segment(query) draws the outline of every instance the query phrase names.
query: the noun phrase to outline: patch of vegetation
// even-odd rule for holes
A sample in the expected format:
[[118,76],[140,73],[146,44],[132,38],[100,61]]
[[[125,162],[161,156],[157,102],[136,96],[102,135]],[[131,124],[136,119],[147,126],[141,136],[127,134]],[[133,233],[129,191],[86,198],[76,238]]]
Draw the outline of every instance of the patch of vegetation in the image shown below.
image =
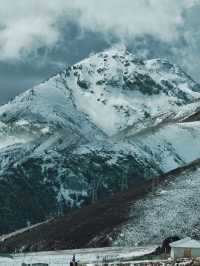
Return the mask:
[[82,89],[87,90],[89,89],[90,85],[86,80],[82,80],[79,78],[78,77],[77,83]]

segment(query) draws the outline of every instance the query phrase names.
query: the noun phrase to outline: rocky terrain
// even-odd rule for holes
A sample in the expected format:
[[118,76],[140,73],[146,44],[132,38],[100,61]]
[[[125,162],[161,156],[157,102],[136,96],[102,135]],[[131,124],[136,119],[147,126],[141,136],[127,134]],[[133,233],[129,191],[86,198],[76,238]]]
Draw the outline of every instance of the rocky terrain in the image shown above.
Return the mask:
[[[75,208],[79,208],[99,200],[108,200],[113,194],[131,189],[136,190],[140,187],[148,188],[148,181],[152,186],[152,179],[180,167],[184,167],[200,157],[200,141],[199,137],[200,129],[199,115],[200,105],[200,86],[180,68],[163,59],[142,60],[123,50],[111,49],[88,58],[73,66],[66,67],[63,71],[50,79],[20,95],[6,105],[0,106],[0,233],[4,234],[26,226],[68,213]],[[141,217],[144,224],[137,223],[136,233],[130,225],[124,225],[124,234],[117,237],[114,243],[121,244],[130,242],[127,231],[132,233],[137,243],[142,226],[149,226],[148,222]],[[137,218],[140,213],[139,208],[147,215],[150,208],[155,205],[155,216],[158,215],[157,204],[151,197],[138,202],[136,208]],[[194,173],[194,184],[188,185],[192,190],[187,194],[188,200],[196,193],[198,171]],[[183,181],[178,182],[177,187],[168,187],[178,193]],[[145,243],[155,238],[153,234],[147,240],[142,234],[141,241]],[[166,234],[156,230],[155,235],[161,238]],[[166,209],[164,196],[160,196],[162,207]],[[181,209],[181,196],[177,196],[178,201]],[[184,176],[184,180],[190,181],[191,177]],[[84,217],[91,215],[83,212]],[[91,239],[82,244],[87,245]],[[122,217],[130,217],[128,213]]]

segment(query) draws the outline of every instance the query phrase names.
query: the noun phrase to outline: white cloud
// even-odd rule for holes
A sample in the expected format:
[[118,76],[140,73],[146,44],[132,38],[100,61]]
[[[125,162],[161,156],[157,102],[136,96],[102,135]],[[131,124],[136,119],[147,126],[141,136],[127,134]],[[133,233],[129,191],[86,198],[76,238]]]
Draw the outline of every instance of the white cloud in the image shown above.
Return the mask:
[[58,29],[55,24],[61,13],[56,10],[56,6],[48,5],[48,1],[44,1],[32,0],[27,1],[25,0],[14,1],[10,0],[6,1],[0,0],[0,25],[2,25],[0,33],[0,59],[17,59],[26,54],[44,45],[49,46],[54,45],[57,41],[59,37],[59,33]]
[[12,0],[0,0],[0,60],[19,59],[25,56],[43,46],[52,47],[62,38],[59,25],[59,20],[64,18],[66,22],[70,20],[76,21],[84,29],[101,32],[106,34],[111,31],[123,38],[127,36],[133,38],[139,35],[149,34],[167,41],[171,40],[178,37],[178,33],[177,29],[179,25],[183,23],[182,13],[184,9],[193,4],[194,0],[100,0],[22,0],[14,1]]
[[155,35],[160,38],[169,40],[177,36],[177,25],[182,21],[181,16],[183,9],[185,6],[185,1],[173,0],[134,0],[122,0],[96,1],[92,0],[82,1],[75,1],[81,10],[80,22],[83,27],[105,32],[111,30],[122,36],[127,35],[134,37],[140,35],[146,34]]

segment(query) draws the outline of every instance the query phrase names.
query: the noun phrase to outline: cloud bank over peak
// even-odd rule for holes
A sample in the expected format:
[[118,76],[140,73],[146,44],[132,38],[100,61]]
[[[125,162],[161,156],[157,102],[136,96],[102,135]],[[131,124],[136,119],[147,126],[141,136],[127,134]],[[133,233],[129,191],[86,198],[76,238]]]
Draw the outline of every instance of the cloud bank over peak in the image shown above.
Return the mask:
[[62,38],[62,31],[64,26],[71,22],[77,23],[83,31],[88,31],[99,32],[105,36],[110,34],[111,32],[123,40],[127,38],[131,39],[148,34],[156,38],[169,42],[175,39],[179,38],[179,28],[184,25],[184,19],[183,14],[185,10],[196,4],[196,0],[145,0],[100,0],[67,0],[21,0],[17,1],[9,0],[0,0],[0,61],[11,60],[17,60],[25,58],[30,54],[35,52],[42,47],[49,49],[55,47]]
[[80,16],[79,21],[82,27],[92,29],[90,30],[96,31],[107,32],[112,31],[123,37],[127,35],[131,37],[147,34],[155,36],[162,39],[169,40],[177,37],[177,27],[183,22],[182,17],[182,12],[187,6],[187,2],[183,1],[163,0],[164,1],[154,0],[138,0],[134,1],[128,0],[118,0],[102,1],[98,1],[90,0],[81,2],[76,0],[77,6],[80,10]]

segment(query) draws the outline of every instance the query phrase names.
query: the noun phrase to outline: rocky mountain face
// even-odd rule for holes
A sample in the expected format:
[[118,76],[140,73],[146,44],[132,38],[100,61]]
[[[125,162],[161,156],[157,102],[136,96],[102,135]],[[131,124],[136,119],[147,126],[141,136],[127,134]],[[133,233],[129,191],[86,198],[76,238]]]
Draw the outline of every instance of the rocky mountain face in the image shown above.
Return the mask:
[[72,208],[79,207],[101,199],[108,199],[113,193],[143,184],[152,178],[187,164],[200,157],[200,123],[197,115],[200,108],[200,86],[178,67],[163,59],[156,59],[144,61],[125,51],[113,49],[94,55],[73,66],[68,67],[62,72],[41,84],[27,91],[10,102],[0,108],[0,234],[68,212]]

